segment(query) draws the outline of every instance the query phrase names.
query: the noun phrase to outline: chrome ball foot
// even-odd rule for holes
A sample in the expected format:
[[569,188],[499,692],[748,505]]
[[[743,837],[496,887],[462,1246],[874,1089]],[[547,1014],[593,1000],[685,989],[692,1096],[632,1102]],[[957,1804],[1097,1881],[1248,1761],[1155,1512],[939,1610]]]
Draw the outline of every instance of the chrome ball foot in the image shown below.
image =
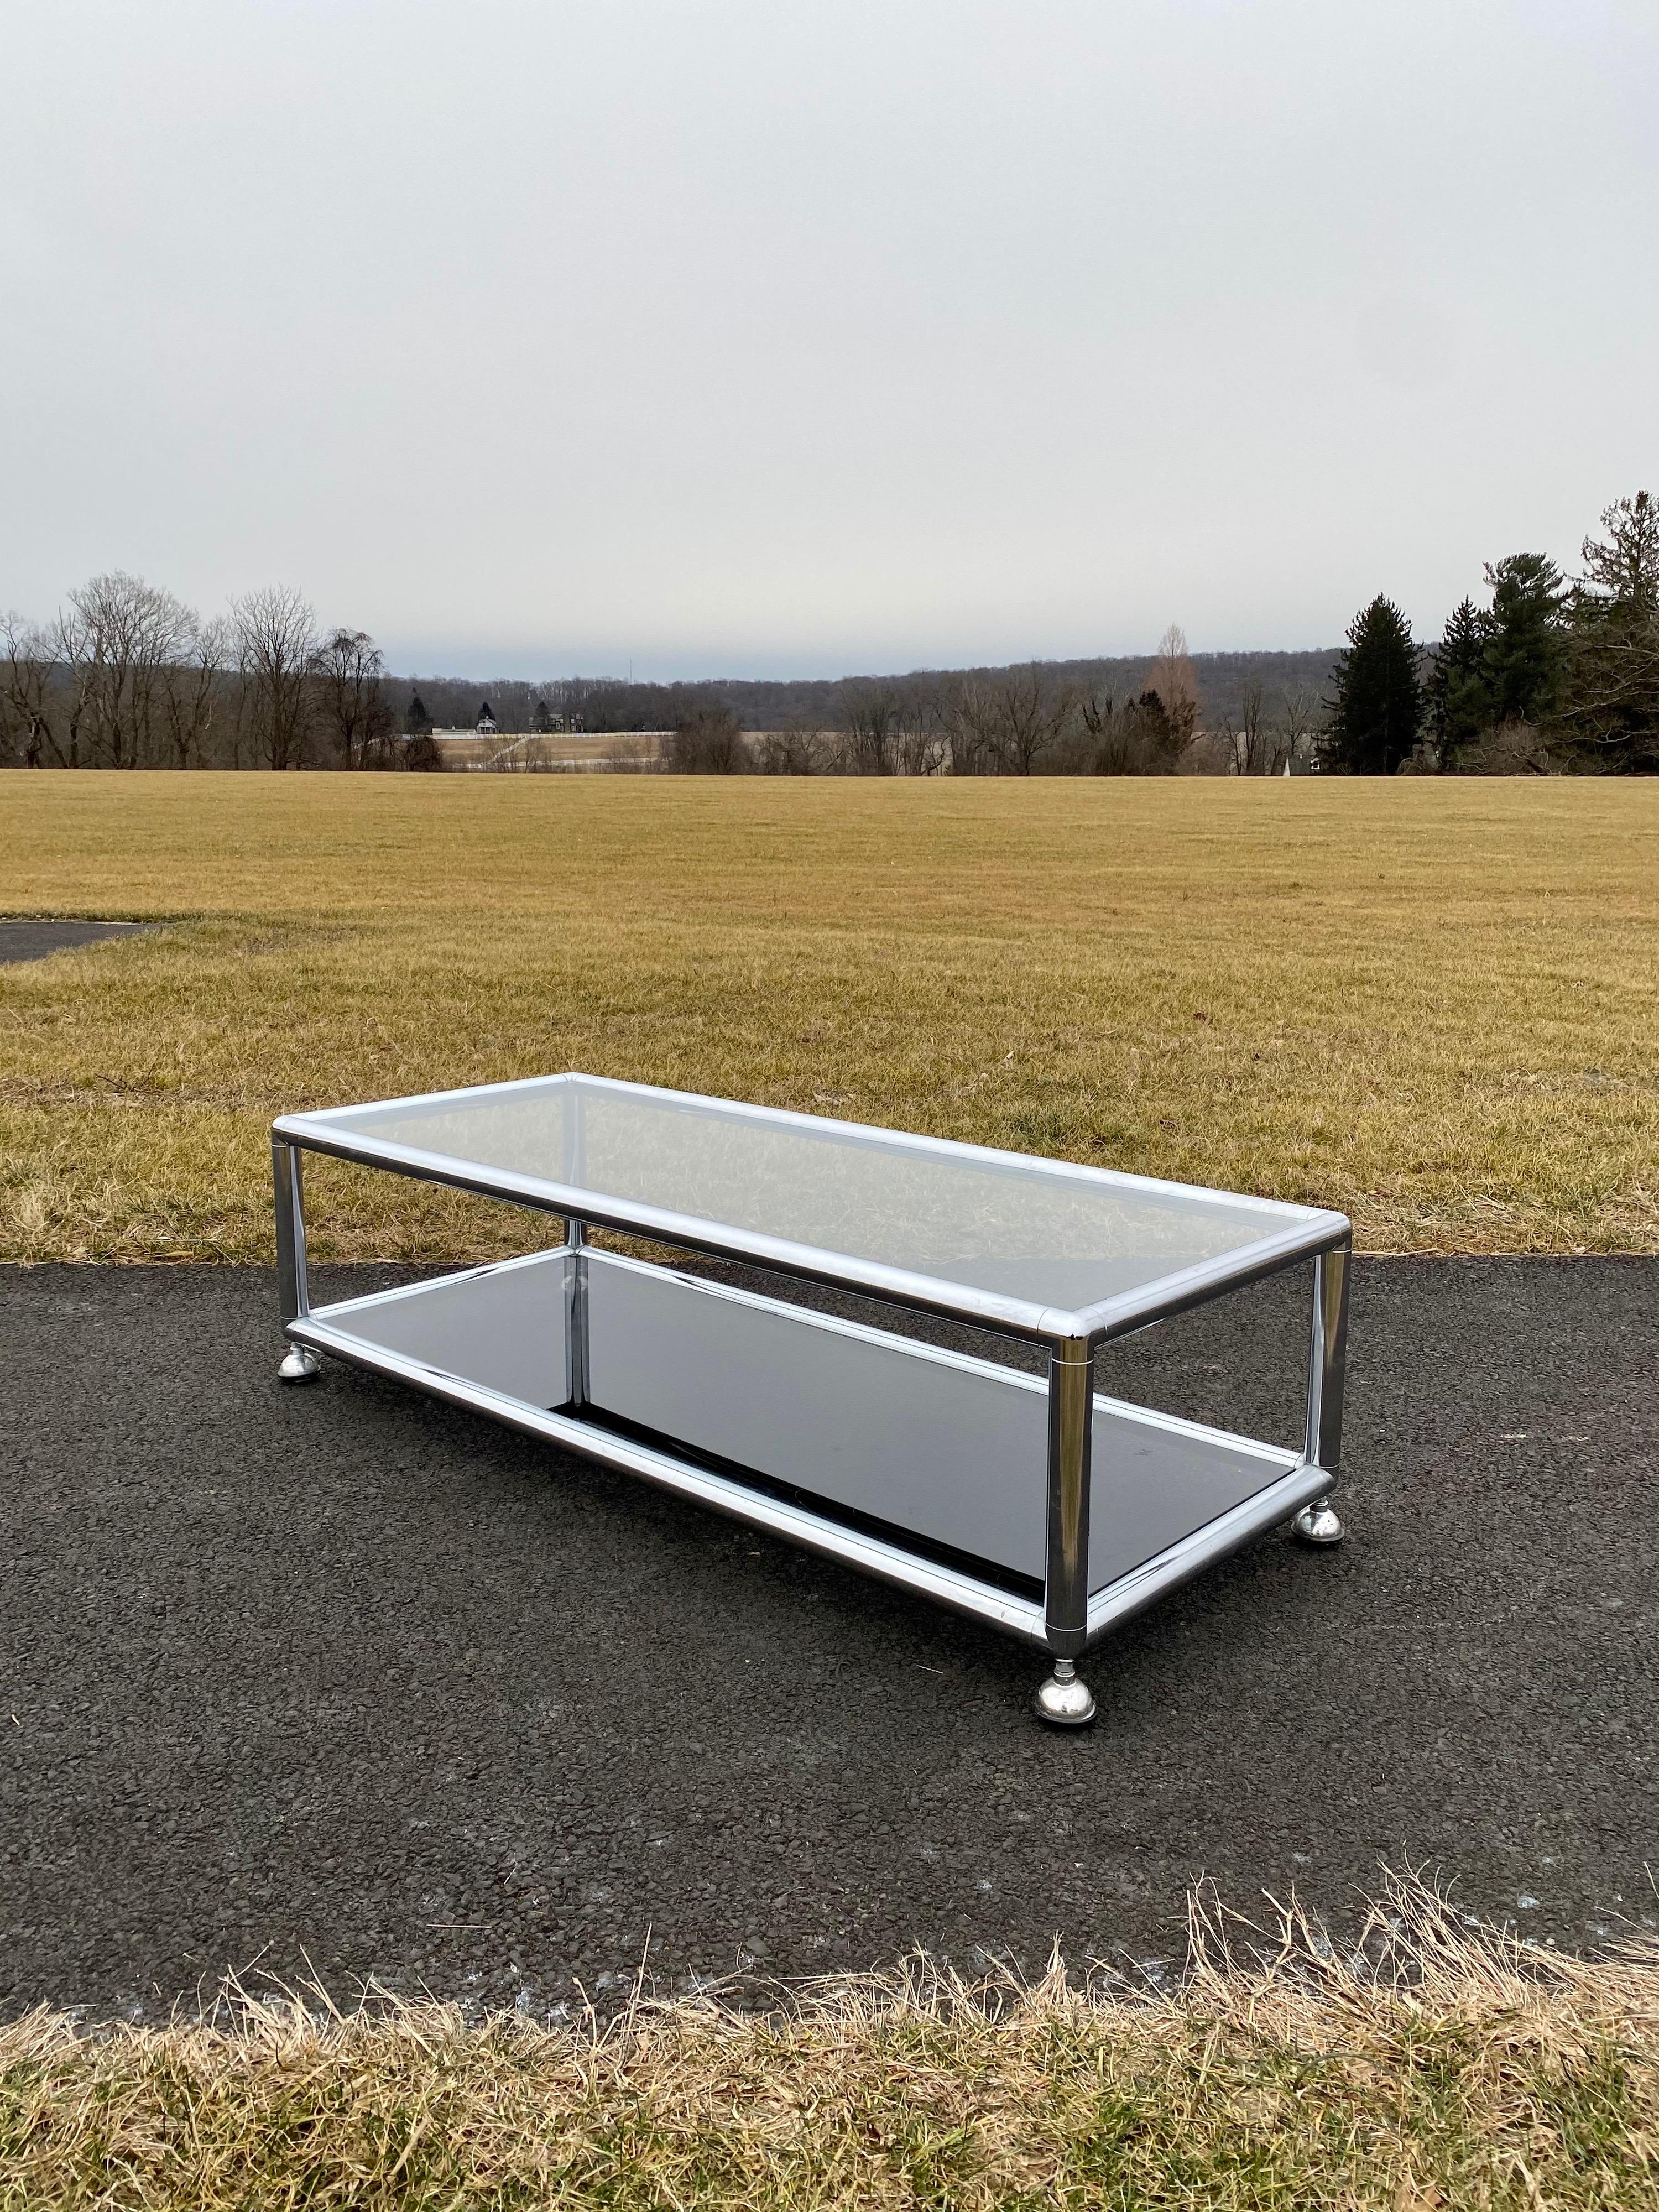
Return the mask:
[[1291,1533],[1301,1540],[1317,1546],[1330,1546],[1340,1541],[1346,1534],[1344,1525],[1328,1498],[1312,1501],[1299,1510],[1291,1522]]
[[321,1363],[317,1354],[309,1347],[294,1343],[289,1348],[279,1366],[279,1377],[286,1382],[301,1382],[315,1379],[320,1371]]
[[1087,1686],[1078,1677],[1073,1661],[1057,1659],[1052,1675],[1040,1686],[1034,1696],[1034,1708],[1040,1719],[1059,1727],[1083,1727],[1096,1717],[1096,1703]]

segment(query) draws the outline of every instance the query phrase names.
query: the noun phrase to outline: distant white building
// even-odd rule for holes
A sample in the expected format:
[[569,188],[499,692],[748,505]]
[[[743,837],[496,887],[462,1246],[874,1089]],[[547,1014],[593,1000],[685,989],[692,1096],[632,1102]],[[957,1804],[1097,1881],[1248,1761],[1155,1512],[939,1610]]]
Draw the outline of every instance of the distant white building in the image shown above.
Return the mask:
[[476,725],[476,733],[482,737],[494,737],[497,731],[497,725],[489,704],[486,699],[481,704]]

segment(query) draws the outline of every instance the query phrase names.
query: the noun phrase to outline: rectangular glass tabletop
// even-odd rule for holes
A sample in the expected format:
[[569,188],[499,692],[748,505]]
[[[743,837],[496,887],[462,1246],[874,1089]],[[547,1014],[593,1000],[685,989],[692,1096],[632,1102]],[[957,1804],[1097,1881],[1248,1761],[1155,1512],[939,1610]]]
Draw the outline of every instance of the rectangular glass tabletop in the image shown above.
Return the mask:
[[1345,1239],[1349,1224],[1329,1212],[572,1073],[281,1118],[274,1133],[324,1151],[526,1200],[598,1223],[763,1263],[1028,1336],[1103,1337]]

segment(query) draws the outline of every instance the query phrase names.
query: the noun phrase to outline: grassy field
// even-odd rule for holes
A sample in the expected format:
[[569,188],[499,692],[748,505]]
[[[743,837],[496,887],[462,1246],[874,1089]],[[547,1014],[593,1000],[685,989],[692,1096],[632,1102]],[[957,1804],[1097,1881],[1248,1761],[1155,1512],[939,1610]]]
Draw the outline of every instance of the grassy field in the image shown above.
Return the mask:
[[1358,1969],[1291,1915],[1270,1965],[1231,1968],[1211,1949],[1179,1993],[1078,1992],[1059,1973],[996,2004],[927,1975],[825,1988],[769,2014],[692,2004],[627,2015],[604,2038],[507,2017],[472,2027],[438,2006],[350,2012],[234,2005],[217,2025],[85,2032],[48,2014],[0,2029],[0,2206],[48,2212],[85,2207],[225,2212],[359,2207],[780,2208],[937,2208],[937,2212],[1150,2211],[1281,2212],[1334,2206],[1390,2212],[1653,2207],[1659,2200],[1659,1965],[1650,1953],[1591,1966],[1469,1935],[1431,1900],[1407,1890],[1377,1919],[1382,1971]]
[[[1659,1251],[1659,786],[1637,781],[939,781],[15,774],[0,777],[0,909],[167,919],[166,931],[0,970],[0,1254],[15,1260],[269,1256],[268,1122],[276,1111],[573,1066],[1340,1206],[1370,1249]],[[319,1257],[488,1255],[527,1242],[523,1217],[327,1164],[315,1243]]]

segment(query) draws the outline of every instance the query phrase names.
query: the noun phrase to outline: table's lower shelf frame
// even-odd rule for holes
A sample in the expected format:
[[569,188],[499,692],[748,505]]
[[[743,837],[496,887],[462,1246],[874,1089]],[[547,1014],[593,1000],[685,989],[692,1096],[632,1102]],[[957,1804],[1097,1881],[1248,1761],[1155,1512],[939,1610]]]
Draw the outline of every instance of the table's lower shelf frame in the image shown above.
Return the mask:
[[[736,1304],[988,1376],[1047,1399],[1047,1566],[1039,1576],[975,1571],[936,1543],[912,1548],[902,1528],[872,1528],[764,1485],[661,1433],[634,1433],[592,1415],[588,1399],[587,1296],[594,1263],[640,1276],[686,1279],[592,1249],[581,1223],[568,1219],[568,1244],[558,1251],[438,1279],[453,1285],[557,1260],[566,1265],[563,1402],[548,1407],[374,1338],[352,1319],[403,1294],[380,1293],[312,1311],[307,1285],[299,1147],[279,1140],[275,1145],[279,1272],[289,1352],[282,1370],[290,1381],[313,1376],[324,1354],[482,1413],[964,1614],[1052,1655],[1055,1671],[1036,1695],[1041,1716],[1069,1725],[1093,1718],[1094,1701],[1075,1674],[1075,1658],[1159,1599],[1267,1530],[1285,1524],[1316,1545],[1338,1541],[1343,1527],[1329,1504],[1340,1449],[1346,1304],[1346,1246],[1315,1255],[1305,1449],[1300,1455],[1096,1396],[1092,1389],[1093,1342],[1049,1345],[1049,1376],[1044,1381],[740,1291],[716,1291]],[[1094,1432],[1102,1414],[1260,1458],[1261,1485],[1091,1590],[1089,1540],[1090,1472]]]
[[[1043,1604],[708,1469],[660,1448],[633,1440],[568,1412],[538,1407],[371,1342],[328,1319],[325,1311],[288,1324],[290,1340],[483,1414],[671,1491],[874,1577],[911,1590],[1042,1650],[1051,1649]],[[1085,1649],[1187,1581],[1329,1492],[1332,1479],[1323,1468],[1295,1462],[1261,1490],[1090,1596]]]

